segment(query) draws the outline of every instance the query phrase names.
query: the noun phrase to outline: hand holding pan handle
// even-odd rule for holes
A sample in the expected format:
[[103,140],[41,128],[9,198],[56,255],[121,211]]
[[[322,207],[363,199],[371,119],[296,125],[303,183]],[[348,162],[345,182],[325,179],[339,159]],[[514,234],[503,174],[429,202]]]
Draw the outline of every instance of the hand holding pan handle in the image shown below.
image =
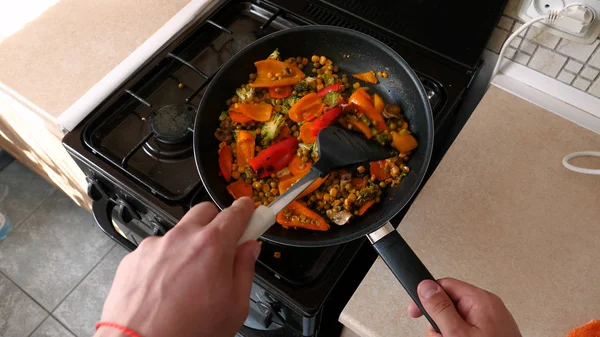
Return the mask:
[[420,282],[427,279],[436,281],[431,274],[401,236],[388,221],[386,224],[374,232],[366,235],[383,260],[393,273],[432,326],[436,332],[440,333],[439,328],[424,308],[419,298],[417,291],[417,287]]

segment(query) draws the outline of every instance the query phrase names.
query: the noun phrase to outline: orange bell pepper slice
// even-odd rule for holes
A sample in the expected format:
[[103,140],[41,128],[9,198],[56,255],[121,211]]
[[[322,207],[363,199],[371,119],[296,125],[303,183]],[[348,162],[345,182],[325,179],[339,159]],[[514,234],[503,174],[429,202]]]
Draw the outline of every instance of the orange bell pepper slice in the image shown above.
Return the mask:
[[366,185],[366,183],[364,179],[362,178],[351,178],[351,184],[356,187],[360,189],[364,188]]
[[231,178],[232,169],[233,161],[233,157],[232,152],[229,146],[223,146],[219,151],[219,157],[218,159],[220,171],[222,175],[227,182],[230,182]]
[[410,134],[401,135],[395,132],[392,132],[392,146],[402,153],[406,153],[411,151],[418,147],[418,143],[414,136]]
[[305,143],[314,143],[317,141],[317,137],[312,135],[312,131],[314,124],[313,122],[307,122],[301,126],[300,129],[300,139]]
[[245,167],[250,159],[254,158],[255,152],[255,138],[250,132],[244,131],[239,131],[237,135],[236,146],[236,154],[237,158],[236,162],[239,167]]
[[358,215],[360,216],[364,214],[375,202],[375,200],[369,200],[358,209]]
[[292,86],[287,86],[283,87],[269,87],[269,92],[271,97],[274,98],[286,98],[290,96],[292,94],[293,88]]
[[382,114],[383,111],[385,106],[383,99],[376,93],[373,94],[374,107],[376,111],[380,114]]
[[[304,79],[306,75],[295,64],[283,62],[272,59],[266,59],[254,63],[257,70],[257,77],[255,81],[249,84],[252,87],[261,87],[266,88],[288,86],[294,85]],[[282,74],[283,76],[281,79],[271,80],[276,74]]]
[[[292,176],[283,180],[280,180],[278,187],[279,189],[280,195],[282,194],[301,178],[302,178],[303,175],[298,176]],[[299,199],[312,193],[320,187],[324,183],[328,176],[316,179],[310,186],[299,195],[296,199]]]
[[386,160],[381,160],[379,161],[375,161],[370,163],[370,173],[375,176],[376,180],[382,181],[386,179],[391,177],[391,172],[389,168],[386,164]]
[[315,93],[311,93],[306,95],[297,102],[290,108],[289,113],[289,118],[298,123],[305,121],[309,121],[316,118],[324,111],[325,105],[322,101],[320,97]]
[[308,173],[312,165],[311,161],[305,162],[303,161],[301,157],[297,156],[295,156],[288,165],[288,168],[293,175],[296,176],[302,176]]
[[[284,227],[287,228],[291,227],[308,229],[310,230],[325,231],[329,230],[330,227],[326,220],[318,214],[310,209],[302,203],[293,200],[284,210],[277,214],[276,221]],[[304,216],[307,220],[306,222],[300,221],[300,216]]]
[[260,103],[256,104],[252,103],[250,104],[246,104],[236,103],[234,106],[234,110],[239,112],[245,116],[255,121],[266,122],[270,120],[273,109],[273,105],[266,103]]
[[367,139],[371,139],[373,137],[373,133],[365,124],[360,121],[350,118],[341,118],[339,119],[340,125],[341,123],[343,127],[348,128],[348,125],[351,125],[353,129],[355,129],[363,133]]
[[230,194],[236,200],[240,198],[245,196],[250,197],[252,197],[252,186],[248,184],[241,180],[238,180],[228,185],[227,186],[227,190]]
[[362,73],[356,74],[351,75],[355,78],[364,81],[368,83],[376,84],[379,82],[378,81],[374,72],[373,70]]
[[252,122],[252,119],[241,113],[237,111],[229,109],[228,113],[232,121],[235,122],[244,124],[247,123]]
[[384,119],[381,111],[377,111],[374,106],[373,100],[369,94],[364,90],[357,90],[349,97],[349,103],[353,104],[360,110],[366,114],[368,118],[372,120],[376,124],[375,126],[378,130],[383,131],[387,130],[387,126]]

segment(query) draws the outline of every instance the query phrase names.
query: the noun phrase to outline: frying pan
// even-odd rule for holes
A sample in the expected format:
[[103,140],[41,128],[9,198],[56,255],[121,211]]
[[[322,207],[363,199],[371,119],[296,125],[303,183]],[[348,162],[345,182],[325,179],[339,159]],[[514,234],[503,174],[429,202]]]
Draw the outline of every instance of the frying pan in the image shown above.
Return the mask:
[[380,255],[435,329],[439,331],[436,325],[424,309],[417,294],[417,285],[424,279],[434,279],[425,266],[389,222],[409,202],[423,180],[432,154],[434,133],[432,112],[424,90],[415,73],[403,59],[389,47],[371,37],[356,31],[332,26],[305,26],[280,31],[266,36],[252,43],[225,63],[207,88],[199,106],[194,126],[194,154],[201,179],[209,194],[219,208],[226,208],[234,201],[226,189],[226,183],[219,174],[218,155],[218,141],[213,135],[219,124],[219,115],[226,107],[225,102],[240,85],[247,82],[249,74],[256,71],[254,62],[265,58],[277,48],[284,57],[324,55],[333,60],[340,69],[340,73],[353,74],[371,70],[387,72],[390,77],[373,86],[370,92],[377,92],[385,102],[399,104],[409,126],[419,143],[408,164],[411,170],[399,185],[384,189],[380,203],[374,205],[362,216],[343,226],[335,226],[325,232],[302,230],[288,230],[280,226],[272,226],[261,239],[281,244],[302,247],[316,247],[342,244],[366,235]]

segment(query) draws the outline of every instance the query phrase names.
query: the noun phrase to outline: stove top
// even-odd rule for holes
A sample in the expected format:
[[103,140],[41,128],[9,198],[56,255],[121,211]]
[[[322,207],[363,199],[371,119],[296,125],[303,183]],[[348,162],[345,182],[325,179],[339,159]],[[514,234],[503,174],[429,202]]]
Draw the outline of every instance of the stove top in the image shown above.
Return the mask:
[[[473,76],[473,70],[444,61],[422,49],[407,44],[396,36],[354,16],[345,15],[320,2],[305,0],[225,1],[206,19],[202,19],[174,38],[69,134],[65,136],[63,143],[82,168],[96,189],[105,189],[100,194],[112,200],[116,206],[111,212],[122,222],[136,224],[126,236],[136,246],[145,236],[163,233],[176,224],[186,211],[197,203],[210,200],[200,181],[193,156],[191,136],[193,120],[204,89],[223,63],[254,40],[275,31],[301,25],[316,24],[331,24],[358,30],[377,38],[394,48],[417,72],[427,92],[433,109],[437,148],[434,152],[431,172],[443,154],[444,126],[452,121],[452,113]],[[367,241],[363,239],[338,246],[319,248],[287,247],[265,242],[258,261],[255,282],[266,289],[288,307],[292,307],[306,315],[315,315],[350,264]],[[368,268],[375,256],[369,254],[369,260],[362,264]],[[391,222],[397,224],[402,215]],[[90,195],[97,196],[98,192],[90,191]]]

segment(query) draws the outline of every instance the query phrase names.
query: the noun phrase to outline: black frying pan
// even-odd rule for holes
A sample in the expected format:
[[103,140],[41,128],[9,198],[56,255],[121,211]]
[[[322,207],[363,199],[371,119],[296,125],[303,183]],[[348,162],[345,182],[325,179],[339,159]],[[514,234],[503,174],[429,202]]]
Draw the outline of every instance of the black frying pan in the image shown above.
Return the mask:
[[[330,26],[306,26],[276,32],[256,41],[238,53],[224,65],[209,85],[200,104],[194,127],[194,151],[198,169],[203,183],[214,202],[222,209],[229,206],[233,200],[226,190],[226,182],[219,176],[218,155],[218,141],[213,135],[219,124],[219,115],[226,107],[225,102],[240,85],[247,82],[248,75],[256,71],[254,62],[265,58],[277,47],[284,57],[324,55],[333,60],[340,69],[340,73],[353,74],[370,70],[387,72],[389,76],[370,90],[381,95],[385,102],[399,104],[419,144],[408,164],[412,170],[399,186],[385,188],[381,203],[376,204],[364,215],[343,226],[333,226],[328,232],[321,232],[302,230],[287,230],[280,226],[273,226],[261,237],[265,240],[281,244],[303,247],[315,247],[341,244],[367,235],[375,248],[436,330],[436,325],[422,307],[416,289],[420,281],[433,278],[427,269],[389,222],[409,201],[417,190],[425,175],[432,154],[434,133],[432,112],[424,90],[415,73],[397,53],[376,39],[352,30]],[[344,58],[343,54],[348,54],[350,58]]]

